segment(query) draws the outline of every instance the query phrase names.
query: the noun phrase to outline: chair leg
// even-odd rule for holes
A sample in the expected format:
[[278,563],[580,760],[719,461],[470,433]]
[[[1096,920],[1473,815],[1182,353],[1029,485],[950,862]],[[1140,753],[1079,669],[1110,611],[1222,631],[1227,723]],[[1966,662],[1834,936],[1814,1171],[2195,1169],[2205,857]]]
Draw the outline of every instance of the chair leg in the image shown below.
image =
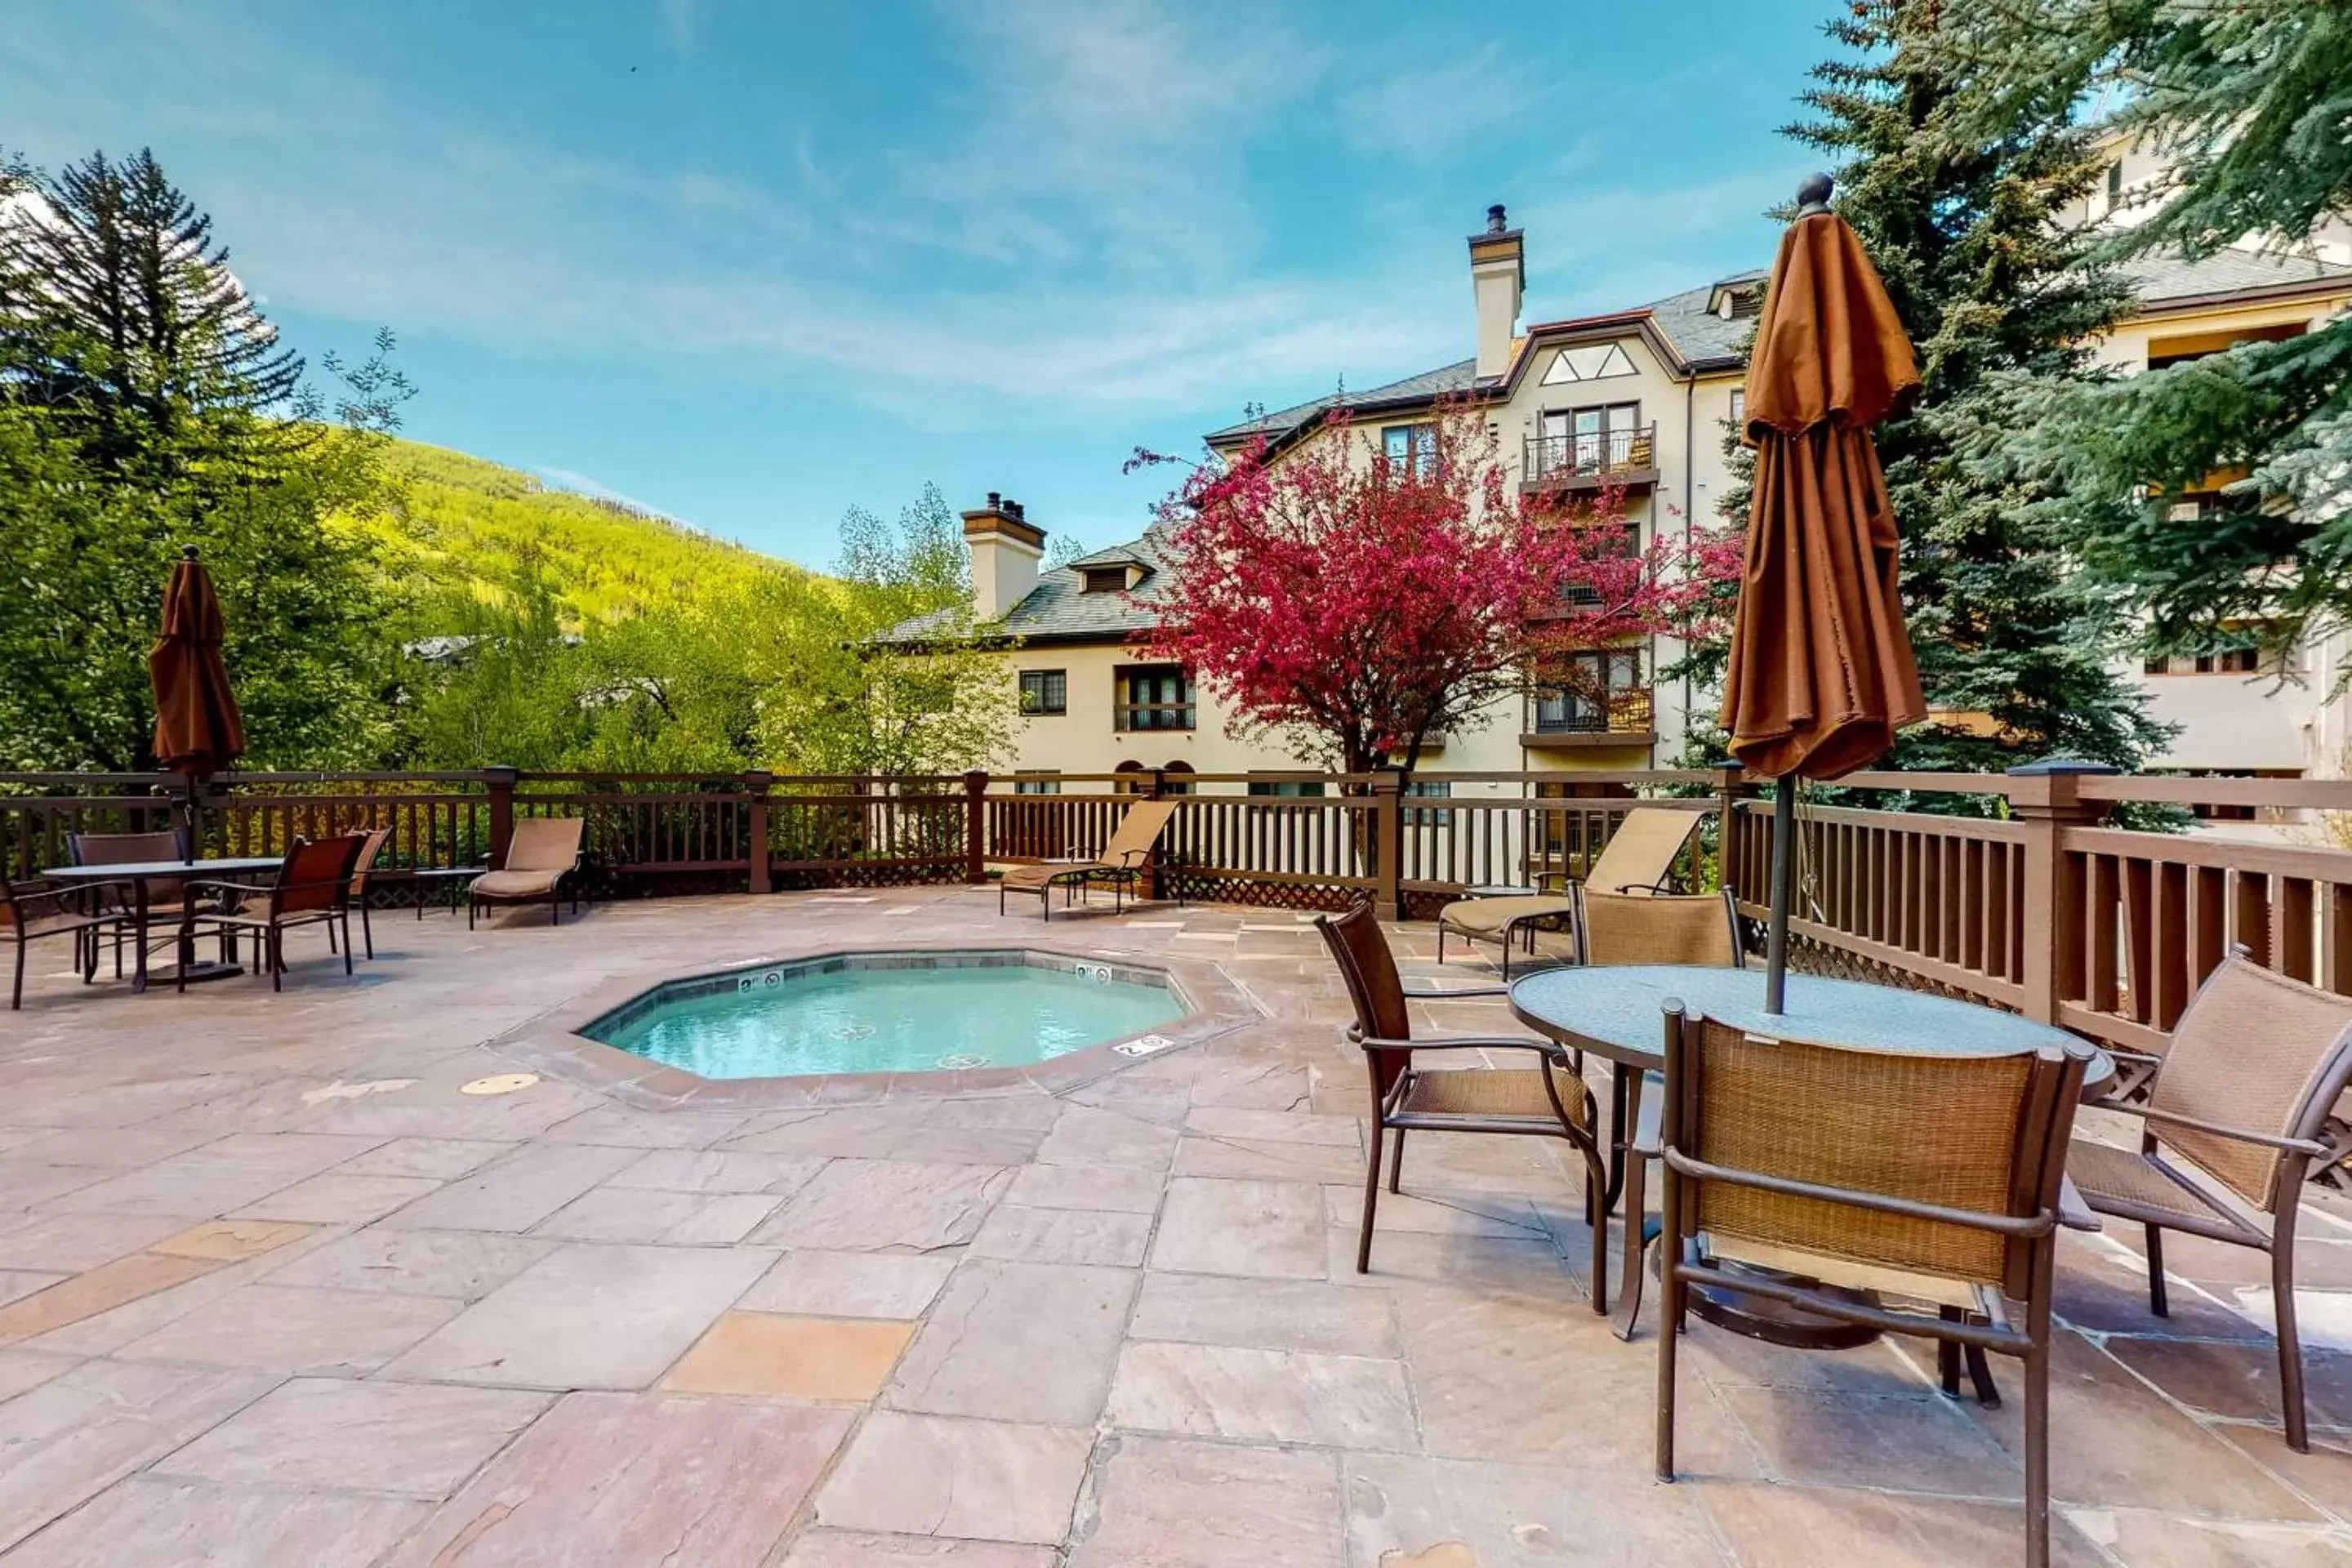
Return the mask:
[[1382,1150],[1381,1130],[1377,1116],[1368,1143],[1370,1152],[1366,1181],[1365,1197],[1356,1268],[1358,1274],[1368,1273],[1380,1182]]
[[1394,1130],[1389,1175],[1389,1189],[1393,1194],[1401,1192],[1402,1158],[1405,1141],[1405,1129],[1401,1127]]
[[[1677,1277],[1678,1245],[1670,1224],[1661,1239],[1667,1250],[1663,1258],[1660,1329],[1658,1336],[1658,1383],[1656,1403],[1655,1471],[1658,1480],[1671,1483],[1675,1479],[1675,1433],[1678,1330],[1687,1286]],[[1670,1206],[1675,1200],[1670,1177],[1665,1200]]]
[[[2272,1263],[2276,1335],[2281,1373],[2281,1396],[2287,1447],[2299,1453],[2309,1452],[2303,1367],[2294,1289],[2293,1227],[2291,1223],[2278,1227],[2282,1234],[2274,1237]],[[2281,1206],[2295,1201],[2290,1195]]]
[[1585,1158],[1591,1237],[1591,1300],[1595,1315],[1606,1318],[1609,1312],[1606,1249],[1608,1208],[1595,1194],[1606,1186],[1607,1175],[1596,1153],[1586,1150]]
[[[1956,1341],[1937,1340],[1937,1345],[1939,1390],[1948,1397],[1957,1399],[1959,1392],[1960,1359],[1960,1346]],[[1947,1321],[1955,1321],[1958,1315],[1956,1308],[1946,1307],[1939,1309],[1939,1314]]]
[[1962,1346],[1963,1360],[1969,1373],[1974,1394],[1980,1406],[1987,1409],[1998,1409],[2002,1402],[1991,1374],[1986,1352],[1979,1346]]
[[268,931],[269,965],[273,992],[282,992],[282,980],[285,970],[282,927],[272,926]]
[[14,982],[12,992],[11,1011],[20,1010],[27,943],[20,938],[15,944]]
[[333,921],[330,920],[325,922],[327,938],[329,942],[331,955],[335,954],[338,951],[336,932]]
[[560,895],[551,891],[550,898],[551,926],[560,925]]
[[[1646,1247],[1645,1161],[1639,1153],[1629,1151],[1623,1187],[1624,1214],[1622,1273],[1620,1289],[1622,1310],[1617,1333],[1621,1341],[1630,1342],[1634,1335],[1642,1302]],[[1601,1267],[1601,1259],[1596,1255],[1594,1268]]]
[[2151,1313],[2160,1318],[2168,1316],[2168,1305],[2161,1242],[2161,1228],[2149,1223],[2145,1229]]
[[[344,960],[347,976],[353,973],[353,946],[350,941],[349,923],[349,910],[347,905],[338,915],[341,927],[341,954]],[[333,933],[336,921],[331,920],[327,922],[330,931],[331,952],[334,951]]]
[[373,961],[372,932],[368,905],[363,901],[361,905],[362,921],[365,955],[369,960]]
[[2049,1568],[2049,1388],[2048,1348],[2046,1342],[2032,1346],[2024,1355],[2025,1411],[2023,1456],[2028,1568]]

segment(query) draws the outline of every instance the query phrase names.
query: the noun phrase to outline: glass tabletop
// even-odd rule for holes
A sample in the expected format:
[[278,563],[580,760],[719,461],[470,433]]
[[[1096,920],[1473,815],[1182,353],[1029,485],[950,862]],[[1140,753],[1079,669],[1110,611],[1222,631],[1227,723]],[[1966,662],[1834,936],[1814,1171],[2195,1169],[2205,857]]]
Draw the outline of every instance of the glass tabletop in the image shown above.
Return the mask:
[[2114,1070],[2107,1055],[2069,1032],[1979,1005],[1885,986],[1795,973],[1788,974],[1784,1014],[1765,1014],[1763,970],[1663,965],[1560,967],[1524,977],[1510,985],[1511,1009],[1521,1021],[1550,1037],[1629,1065],[1655,1069],[1663,1066],[1663,1005],[1678,998],[1685,1011],[1761,1034],[1779,1034],[1824,1044],[1885,1051],[1942,1055],[2011,1055],[2056,1047],[2087,1058],[2086,1083],[2103,1079]]
[[42,868],[37,874],[50,879],[68,881],[130,880],[171,877],[184,878],[272,870],[283,864],[281,856],[210,858],[187,861],[176,859],[142,862],[106,863]]

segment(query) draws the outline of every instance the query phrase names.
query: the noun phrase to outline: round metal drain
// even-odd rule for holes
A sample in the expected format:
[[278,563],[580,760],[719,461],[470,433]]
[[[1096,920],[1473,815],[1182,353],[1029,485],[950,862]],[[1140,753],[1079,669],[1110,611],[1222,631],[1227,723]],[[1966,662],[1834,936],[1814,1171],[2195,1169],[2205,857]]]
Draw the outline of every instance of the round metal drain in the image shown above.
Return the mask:
[[976,1054],[952,1054],[940,1058],[936,1065],[940,1069],[957,1070],[982,1068],[987,1065],[988,1058]]
[[459,1092],[471,1096],[493,1096],[509,1094],[530,1087],[540,1081],[539,1075],[531,1073],[507,1073],[476,1079],[460,1086]]

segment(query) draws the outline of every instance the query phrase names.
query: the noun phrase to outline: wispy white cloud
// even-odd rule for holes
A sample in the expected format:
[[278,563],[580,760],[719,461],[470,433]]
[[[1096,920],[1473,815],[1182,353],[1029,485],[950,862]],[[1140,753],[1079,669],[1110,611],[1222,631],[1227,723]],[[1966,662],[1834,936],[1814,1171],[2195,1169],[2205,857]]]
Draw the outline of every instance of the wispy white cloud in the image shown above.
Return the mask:
[[1427,163],[1447,158],[1488,137],[1525,138],[1528,117],[1538,110],[1545,95],[1521,53],[1507,50],[1498,40],[1458,58],[1397,69],[1341,95],[1339,101],[1349,140],[1360,151]]
[[697,45],[708,0],[659,0],[658,9],[665,31],[673,47],[681,53],[690,52]]
[[565,468],[544,465],[532,465],[531,471],[557,488],[600,500],[617,503],[642,511],[666,517],[671,515],[661,508],[609,487],[585,474]]

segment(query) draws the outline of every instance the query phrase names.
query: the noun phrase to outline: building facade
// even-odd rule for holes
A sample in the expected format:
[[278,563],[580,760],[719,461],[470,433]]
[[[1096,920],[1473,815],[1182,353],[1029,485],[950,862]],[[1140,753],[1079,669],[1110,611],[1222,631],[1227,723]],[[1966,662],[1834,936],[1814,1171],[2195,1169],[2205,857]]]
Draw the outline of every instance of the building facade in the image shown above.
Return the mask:
[[[1468,244],[1474,308],[1470,358],[1365,391],[1318,399],[1209,433],[1210,448],[1229,457],[1263,443],[1276,456],[1313,442],[1343,438],[1405,458],[1445,399],[1485,410],[1516,484],[1570,495],[1615,488],[1642,542],[1715,525],[1730,475],[1727,441],[1743,418],[1744,348],[1762,303],[1763,271],[1745,272],[1623,310],[1522,325],[1525,237],[1498,205]],[[1184,669],[1139,652],[1172,564],[1157,531],[1050,571],[1041,570],[1045,535],[1017,503],[994,495],[963,516],[979,614],[1007,638],[1006,672],[1022,694],[1015,767],[1046,791],[1058,774],[1160,770],[1207,773],[1297,769],[1318,761],[1266,741],[1229,735],[1226,714]],[[1668,638],[1649,638],[1591,651],[1584,681],[1499,702],[1424,756],[1424,765],[1451,772],[1613,772],[1669,764],[1710,695],[1657,679],[1679,651]],[[2326,700],[2346,649],[2328,644],[2298,657],[2303,685],[2284,685],[2235,655],[2150,662],[2131,673],[2146,683],[2155,712],[2182,728],[2159,766],[2182,770],[2336,775],[2344,772],[2345,705]],[[2133,271],[2140,309],[2095,347],[2099,360],[2129,374],[2255,339],[2302,331],[2352,305],[2352,264],[2235,248],[2199,262],[2150,260]],[[2118,187],[2147,175],[2123,164]]]

